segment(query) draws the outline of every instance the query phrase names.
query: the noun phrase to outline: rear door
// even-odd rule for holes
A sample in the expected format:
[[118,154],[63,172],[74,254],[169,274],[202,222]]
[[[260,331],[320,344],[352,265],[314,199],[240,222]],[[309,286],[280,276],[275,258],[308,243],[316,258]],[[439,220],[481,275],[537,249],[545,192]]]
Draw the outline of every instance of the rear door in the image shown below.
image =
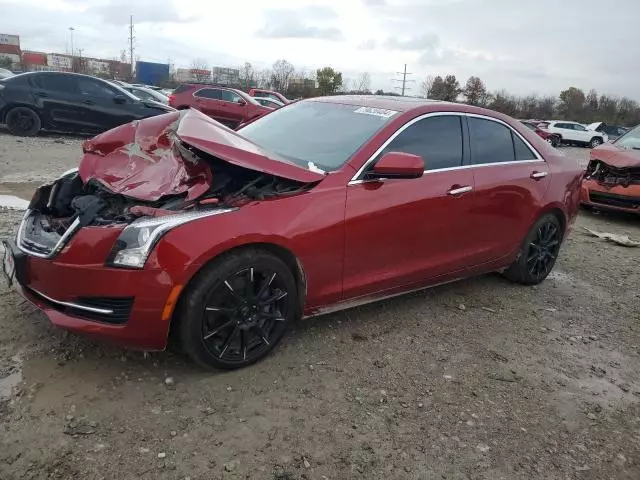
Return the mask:
[[470,134],[472,169],[475,187],[475,201],[468,225],[470,231],[474,237],[480,258],[483,263],[495,260],[510,254],[518,248],[535,220],[535,216],[542,206],[550,180],[550,172],[547,164],[526,140],[504,122],[490,117],[468,114],[467,119]]
[[221,90],[216,88],[210,88],[206,87],[196,91],[193,95],[194,101],[192,107],[217,120],[221,120],[221,107],[220,109]]
[[[463,161],[468,155],[465,126],[460,115],[431,114],[420,119],[414,120],[398,131],[378,153],[364,171],[348,184],[345,220],[346,240],[345,244],[344,299],[415,285],[424,285],[431,279],[465,269],[475,262],[475,245],[468,223],[473,206],[473,174],[471,169],[463,166]],[[384,153],[392,151],[419,154],[425,162],[426,173],[419,179],[386,179],[382,182],[364,180],[363,176]]]
[[220,111],[221,118],[230,125],[235,126],[247,118],[247,101],[241,98],[241,96],[230,90],[221,90]]
[[91,123],[86,119],[86,107],[79,92],[77,82],[77,76],[60,73],[42,73],[33,75],[33,88],[34,102],[41,112],[46,125],[54,130],[71,131],[88,131]]
[[571,124],[576,140],[582,142],[588,143],[594,135],[594,131],[586,129],[583,125],[574,123],[575,124]]

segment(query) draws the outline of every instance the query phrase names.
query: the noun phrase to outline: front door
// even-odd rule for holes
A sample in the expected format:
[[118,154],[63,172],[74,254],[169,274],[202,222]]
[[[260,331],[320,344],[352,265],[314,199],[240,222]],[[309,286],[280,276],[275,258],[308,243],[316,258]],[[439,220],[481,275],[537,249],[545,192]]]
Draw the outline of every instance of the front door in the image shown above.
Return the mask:
[[528,145],[523,141],[522,137],[504,123],[487,117],[469,115],[467,119],[469,128],[475,190],[475,199],[468,225],[473,230],[480,259],[483,263],[492,261],[509,255],[518,248],[536,219],[534,215],[544,204],[544,198],[550,182],[550,171],[546,162]]
[[425,162],[426,173],[419,179],[387,179],[383,181],[367,181],[361,177],[350,182],[347,188],[345,227],[346,236],[343,298],[348,299],[405,287],[426,285],[442,275],[463,270],[475,262],[473,235],[468,226],[468,219],[473,206],[473,172],[462,165],[468,155],[462,119],[459,115],[431,114],[412,123],[395,136],[367,168],[371,167],[385,152],[396,151],[420,155]]
[[78,89],[81,96],[85,111],[86,120],[92,130],[96,132],[102,132],[134,120],[138,117],[133,113],[132,103],[138,101],[131,98],[127,97],[107,83],[101,80],[87,77],[77,77]]
[[230,90],[221,90],[220,112],[221,118],[223,118],[226,123],[232,126],[235,126],[246,119],[247,106],[247,102],[234,92]]

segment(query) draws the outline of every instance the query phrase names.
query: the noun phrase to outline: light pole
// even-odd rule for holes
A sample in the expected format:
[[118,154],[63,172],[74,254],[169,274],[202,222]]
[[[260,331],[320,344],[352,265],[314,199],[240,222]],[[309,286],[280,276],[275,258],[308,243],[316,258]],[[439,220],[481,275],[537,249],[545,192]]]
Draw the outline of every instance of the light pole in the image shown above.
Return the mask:
[[71,52],[71,64],[72,62],[71,69],[73,72],[74,68],[74,54],[73,37],[74,27],[69,27],[70,34]]

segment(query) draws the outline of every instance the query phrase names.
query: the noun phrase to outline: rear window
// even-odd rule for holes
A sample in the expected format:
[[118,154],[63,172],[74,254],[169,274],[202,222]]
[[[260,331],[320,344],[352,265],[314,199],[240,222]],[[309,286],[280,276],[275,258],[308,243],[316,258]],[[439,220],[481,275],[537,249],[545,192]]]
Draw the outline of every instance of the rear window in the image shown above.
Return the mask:
[[312,164],[326,171],[333,171],[338,169],[365,143],[379,130],[397,115],[396,111],[316,101],[305,101],[292,104],[274,111],[239,130],[240,134],[263,148],[305,168],[312,169]]
[[179,94],[190,90],[194,88],[193,86],[182,84],[184,85],[179,85],[173,92],[173,94]]

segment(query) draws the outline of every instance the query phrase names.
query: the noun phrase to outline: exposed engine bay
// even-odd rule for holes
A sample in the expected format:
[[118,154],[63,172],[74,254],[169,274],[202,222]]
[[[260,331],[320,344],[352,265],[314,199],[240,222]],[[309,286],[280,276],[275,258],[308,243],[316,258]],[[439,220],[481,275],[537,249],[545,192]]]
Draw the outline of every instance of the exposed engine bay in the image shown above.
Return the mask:
[[587,167],[584,178],[587,180],[593,180],[597,182],[605,188],[611,188],[617,186],[627,187],[631,185],[640,185],[640,167],[617,168],[599,160],[592,160]]
[[184,157],[188,156],[190,162],[206,162],[211,171],[212,181],[209,190],[197,199],[188,200],[186,194],[165,196],[155,201],[146,201],[111,192],[98,181],[93,179],[84,184],[77,170],[65,175],[52,184],[41,187],[37,190],[29,207],[30,211],[39,212],[38,221],[45,232],[54,232],[61,236],[77,218],[81,227],[91,225],[105,225],[117,223],[129,223],[142,216],[157,217],[180,212],[219,207],[237,207],[255,200],[264,200],[279,196],[302,193],[314,185],[279,177],[230,164],[182,143],[179,149]]

